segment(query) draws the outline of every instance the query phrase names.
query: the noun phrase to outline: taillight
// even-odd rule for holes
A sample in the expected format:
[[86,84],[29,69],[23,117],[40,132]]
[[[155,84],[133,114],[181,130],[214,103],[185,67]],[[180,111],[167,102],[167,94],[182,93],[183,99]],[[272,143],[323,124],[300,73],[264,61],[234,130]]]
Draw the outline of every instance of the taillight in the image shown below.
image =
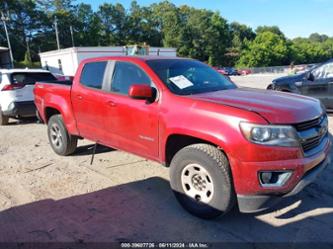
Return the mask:
[[5,85],[2,89],[1,91],[8,91],[20,89],[24,87],[26,85],[22,84],[11,84],[9,85]]

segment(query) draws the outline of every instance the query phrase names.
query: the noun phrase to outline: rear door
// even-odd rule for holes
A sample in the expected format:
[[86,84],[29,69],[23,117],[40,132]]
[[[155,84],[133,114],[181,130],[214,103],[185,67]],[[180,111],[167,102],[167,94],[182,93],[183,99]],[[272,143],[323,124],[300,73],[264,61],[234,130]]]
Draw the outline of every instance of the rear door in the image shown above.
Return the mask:
[[78,131],[81,136],[100,143],[105,143],[104,128],[104,122],[106,107],[105,105],[106,95],[108,95],[104,88],[104,82],[107,74],[109,62],[107,61],[98,61],[94,62],[89,62],[85,64],[81,72],[80,78],[73,85],[71,93],[72,104],[77,124]]

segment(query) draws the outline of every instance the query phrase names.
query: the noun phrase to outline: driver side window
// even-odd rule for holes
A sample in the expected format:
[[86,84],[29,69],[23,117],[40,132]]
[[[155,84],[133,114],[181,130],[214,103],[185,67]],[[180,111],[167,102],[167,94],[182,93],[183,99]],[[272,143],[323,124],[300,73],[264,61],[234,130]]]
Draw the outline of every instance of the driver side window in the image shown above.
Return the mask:
[[127,95],[129,90],[130,86],[134,84],[142,84],[151,85],[151,80],[143,70],[134,64],[129,62],[117,61],[115,67],[112,79],[111,86],[111,91],[125,95]]
[[314,79],[322,79],[333,78],[333,62],[331,62],[323,65],[314,70],[312,73],[314,77]]

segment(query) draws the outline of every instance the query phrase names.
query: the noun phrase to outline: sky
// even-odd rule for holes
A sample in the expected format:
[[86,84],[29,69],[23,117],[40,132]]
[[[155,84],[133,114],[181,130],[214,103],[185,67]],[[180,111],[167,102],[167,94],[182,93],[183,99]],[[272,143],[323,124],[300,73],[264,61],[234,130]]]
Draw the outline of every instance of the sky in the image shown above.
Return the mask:
[[[219,11],[222,16],[230,22],[236,21],[240,23],[248,25],[254,29],[258,26],[263,25],[277,25],[288,38],[303,37],[307,37],[312,33],[318,33],[333,36],[333,0],[190,0],[169,0],[177,5],[188,5],[197,8],[203,8],[215,11]],[[121,3],[125,8],[129,8],[131,0],[76,0],[76,3],[84,2],[90,4],[95,11],[99,5],[105,2],[110,3]],[[139,5],[146,6],[160,1],[144,0],[137,0]]]

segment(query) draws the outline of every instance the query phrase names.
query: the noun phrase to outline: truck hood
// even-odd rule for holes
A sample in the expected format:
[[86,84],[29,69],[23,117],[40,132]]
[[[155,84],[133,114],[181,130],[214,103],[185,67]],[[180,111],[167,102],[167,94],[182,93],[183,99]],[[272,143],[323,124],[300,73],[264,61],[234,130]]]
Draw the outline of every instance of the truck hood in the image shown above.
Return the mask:
[[264,118],[270,123],[275,124],[294,124],[310,120],[315,118],[322,114],[323,110],[320,104],[320,101],[313,98],[303,96],[294,94],[274,91],[261,90],[248,88],[236,88],[238,89],[225,90],[193,95],[189,96],[189,97],[197,100],[206,101],[237,108],[257,113]]

